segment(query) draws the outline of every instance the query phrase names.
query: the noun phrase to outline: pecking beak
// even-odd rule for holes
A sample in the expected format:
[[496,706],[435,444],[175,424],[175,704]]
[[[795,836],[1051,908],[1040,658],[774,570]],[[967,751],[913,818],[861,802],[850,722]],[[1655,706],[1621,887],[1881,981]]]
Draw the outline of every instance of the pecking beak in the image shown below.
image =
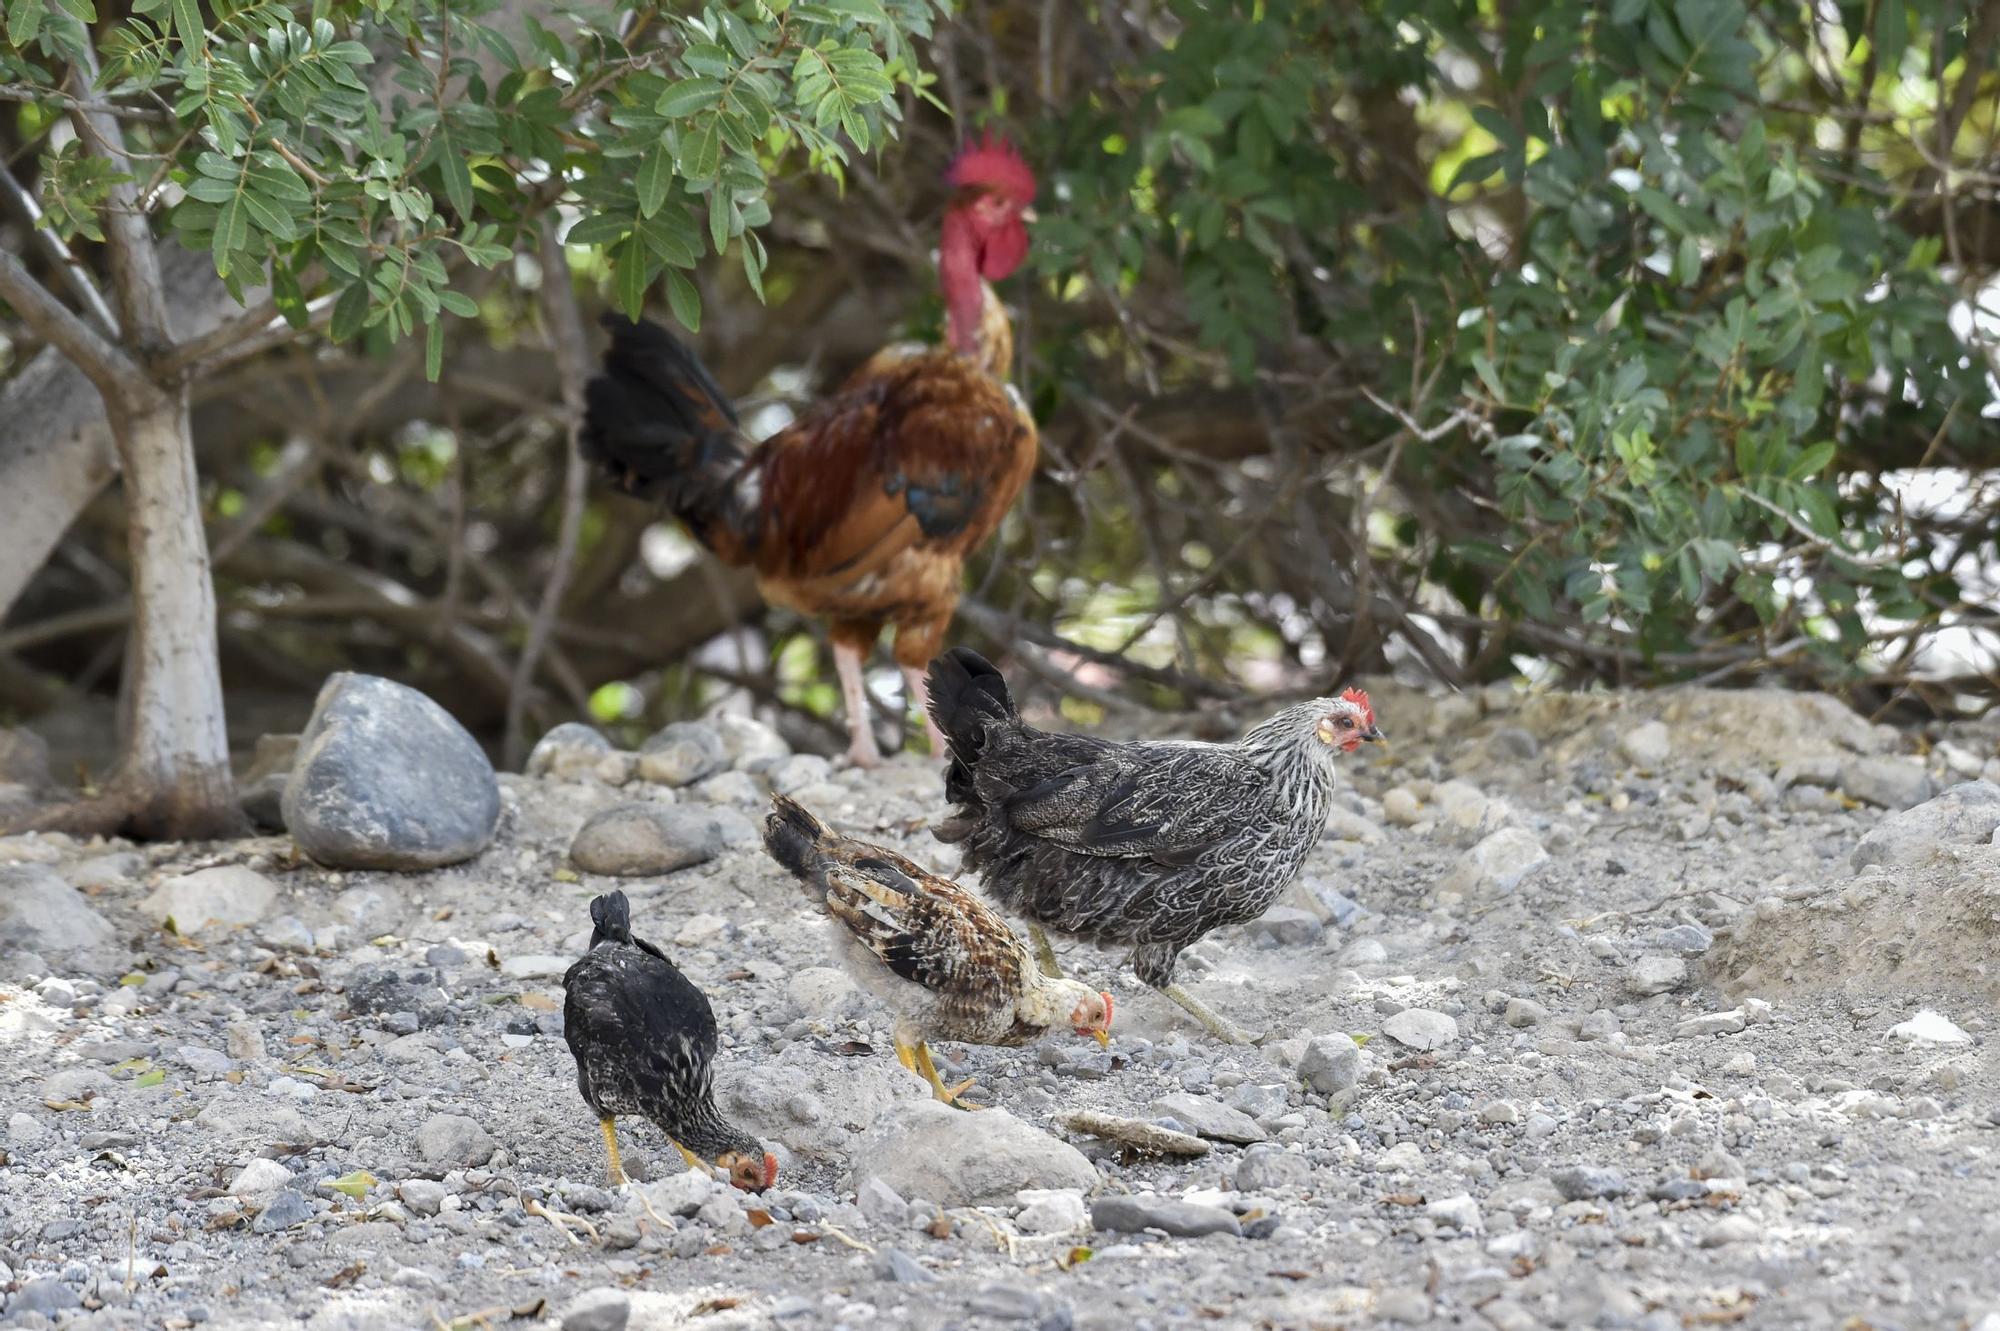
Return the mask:
[[1376,726],[1371,724],[1359,737],[1362,741],[1372,743],[1386,743],[1386,735]]
[[1108,1047],[1112,1039],[1107,1030],[1099,1028],[1089,1031],[1090,1035],[1103,1047]]

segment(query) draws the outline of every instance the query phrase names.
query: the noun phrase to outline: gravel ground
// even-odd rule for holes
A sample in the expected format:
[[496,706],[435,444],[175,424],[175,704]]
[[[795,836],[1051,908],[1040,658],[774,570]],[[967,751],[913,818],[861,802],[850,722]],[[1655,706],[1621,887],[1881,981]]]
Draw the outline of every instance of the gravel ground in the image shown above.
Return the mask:
[[[786,788],[825,817],[949,870],[956,858],[924,829],[939,807],[936,769],[907,758],[869,775],[832,768],[736,726],[725,767],[709,737],[684,730],[640,756],[579,747],[543,753],[536,777],[502,776],[498,839],[473,861],[430,872],[331,871],[297,860],[284,838],[199,846],[79,845],[59,836],[0,839],[0,1324],[124,1327],[934,1328],[1475,1326],[2000,1328],[1999,790],[1963,781],[2000,778],[1993,727],[1919,738],[1869,726],[1829,700],[1760,693],[1436,698],[1382,687],[1376,703],[1397,747],[1362,756],[1298,898],[1190,950],[1182,978],[1262,1044],[1218,1046],[1101,951],[1063,947],[1066,967],[1119,997],[1112,1048],[1067,1037],[1030,1050],[939,1049],[947,1076],[976,1076],[983,1114],[934,1107],[892,1057],[887,1016],[836,970],[825,934],[754,840],[766,787]],[[778,1189],[756,1199],[687,1173],[649,1124],[624,1124],[627,1169],[649,1181],[614,1194],[560,1034],[560,973],[588,936],[587,900],[613,884],[718,1009],[724,1110],[781,1151]],[[579,858],[597,866],[695,859],[672,873],[611,878],[574,869],[570,844],[591,816],[634,801],[707,815],[606,819]],[[1152,1153],[1072,1125],[1085,1111],[1116,1120],[1184,1155]]]

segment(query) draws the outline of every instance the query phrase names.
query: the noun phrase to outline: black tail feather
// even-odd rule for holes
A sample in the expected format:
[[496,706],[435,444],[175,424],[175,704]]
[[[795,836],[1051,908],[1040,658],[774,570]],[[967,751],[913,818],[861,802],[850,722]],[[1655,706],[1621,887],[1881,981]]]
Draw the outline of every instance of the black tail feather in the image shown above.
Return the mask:
[[580,441],[585,457],[603,469],[618,487],[641,498],[658,499],[703,537],[714,523],[740,517],[732,505],[734,481],[745,458],[734,406],[692,349],[658,325],[609,315],[602,322],[612,337],[601,374],[586,385],[586,412]]
[[591,900],[589,909],[594,928],[589,947],[594,949],[606,940],[628,944],[632,943],[629,902],[622,890],[614,890]]
[[827,834],[825,826],[803,806],[783,795],[772,795],[773,809],[765,821],[764,840],[767,851],[776,862],[807,886],[809,896],[818,882],[824,858],[820,845]]
[[975,798],[971,769],[983,753],[990,724],[1019,720],[1018,712],[1002,673],[976,651],[958,646],[937,657],[927,669],[930,715],[947,742],[950,760],[946,773],[946,799],[956,803],[968,803]]

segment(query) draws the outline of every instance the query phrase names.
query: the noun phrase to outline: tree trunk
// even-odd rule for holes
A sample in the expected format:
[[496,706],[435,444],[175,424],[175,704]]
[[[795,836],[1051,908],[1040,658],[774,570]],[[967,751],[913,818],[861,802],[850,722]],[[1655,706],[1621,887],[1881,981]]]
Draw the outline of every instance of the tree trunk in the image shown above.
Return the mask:
[[[117,472],[118,462],[102,399],[86,375],[56,348],[48,346],[0,391],[0,488],[0,589],[0,622],[77,517]],[[196,339],[242,308],[214,273],[211,257],[169,241],[161,243],[160,265],[166,302],[175,311],[175,330],[182,340]],[[245,291],[251,304],[262,298],[261,287]]]
[[148,394],[144,408],[112,416],[123,467],[133,583],[133,620],[128,648],[129,685],[123,699],[124,752],[111,782],[113,797],[127,807],[126,829],[146,839],[200,839],[237,834],[244,827],[230,766],[217,647],[216,601],[202,519],[187,393],[184,388],[167,394]]

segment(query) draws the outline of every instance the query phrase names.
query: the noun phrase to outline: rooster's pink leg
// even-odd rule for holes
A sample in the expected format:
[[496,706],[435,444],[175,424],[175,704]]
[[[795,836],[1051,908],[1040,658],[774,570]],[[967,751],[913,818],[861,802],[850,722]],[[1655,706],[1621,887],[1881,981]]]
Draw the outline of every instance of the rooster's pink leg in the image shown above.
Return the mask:
[[856,767],[869,768],[879,765],[881,758],[872,729],[870,707],[864,679],[862,653],[854,647],[835,641],[832,649],[850,732],[850,743],[847,756]]
[[906,682],[909,699],[917,708],[922,718],[933,759],[942,760],[947,756],[945,740],[932,718],[929,707],[927,682],[925,672],[918,668],[906,666],[901,669]]

